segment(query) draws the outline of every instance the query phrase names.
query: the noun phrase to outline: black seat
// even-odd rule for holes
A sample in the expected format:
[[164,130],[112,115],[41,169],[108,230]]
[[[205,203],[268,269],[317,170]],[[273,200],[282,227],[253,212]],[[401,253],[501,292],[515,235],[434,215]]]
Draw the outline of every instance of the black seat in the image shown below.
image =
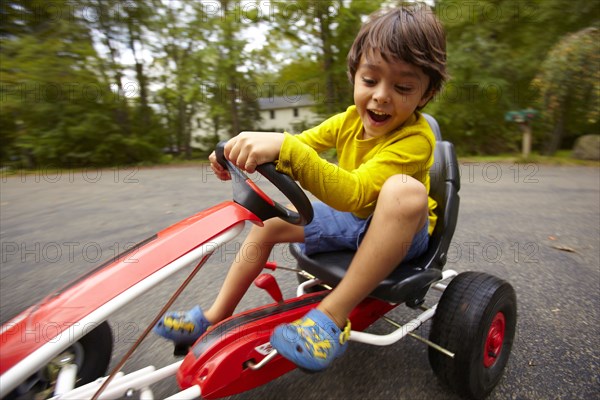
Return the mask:
[[[452,143],[442,140],[439,127],[434,118],[429,115],[424,114],[434,132],[437,142],[434,154],[434,163],[430,171],[430,196],[436,201],[438,205],[435,211],[438,219],[430,240],[428,249],[425,254],[413,260],[402,264],[395,270],[373,291],[372,296],[387,301],[395,303],[401,303],[405,302],[409,305],[419,305],[430,286],[441,278],[442,270],[446,262],[448,249],[456,227],[459,205],[460,176],[457,159]],[[354,255],[354,251],[342,251],[314,254],[309,257],[305,255],[297,244],[291,244],[291,253],[297,260],[299,267],[330,285],[335,286],[343,278]]]

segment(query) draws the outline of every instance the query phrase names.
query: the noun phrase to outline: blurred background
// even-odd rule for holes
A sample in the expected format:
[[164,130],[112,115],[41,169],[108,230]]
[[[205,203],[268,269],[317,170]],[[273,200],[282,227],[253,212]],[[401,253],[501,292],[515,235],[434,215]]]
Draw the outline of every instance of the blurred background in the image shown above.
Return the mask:
[[[205,158],[216,142],[246,130],[276,130],[297,133],[352,105],[352,88],[346,76],[346,54],[361,24],[372,11],[400,3],[380,0],[302,0],[289,2],[264,0],[3,0],[0,4],[0,162],[4,168],[73,168],[89,166],[141,165]],[[447,139],[453,141],[461,155],[521,154],[523,134],[531,135],[531,150],[536,154],[549,154],[571,149],[579,137],[599,133],[600,53],[599,48],[600,2],[585,0],[440,0],[427,2],[447,28],[450,81],[425,110],[436,116]]]
[[[352,87],[346,75],[346,54],[362,22],[375,10],[400,3],[387,0],[0,0],[0,218],[1,222],[0,323],[163,228],[232,196],[230,183],[218,180],[204,161],[216,142],[246,130],[301,131],[352,105]],[[476,269],[507,279],[516,287],[519,299],[519,327],[507,374],[490,399],[599,399],[598,306],[600,169],[597,160],[592,168],[567,168],[530,163],[546,156],[600,158],[600,39],[600,0],[432,0],[428,3],[447,29],[449,82],[424,111],[436,116],[445,137],[453,142],[461,157],[461,210],[448,267],[461,271]],[[437,382],[428,364],[425,347],[408,341],[382,349],[357,345],[349,350],[349,361],[334,367],[323,380],[296,372],[241,396],[237,399],[282,398],[457,399]],[[115,344],[113,367],[189,273],[184,271],[110,318]],[[216,295],[228,266],[239,251],[240,241],[233,241],[215,255],[172,309],[187,309],[190,304],[208,304]],[[147,339],[125,367],[129,372],[150,364],[163,366],[173,362],[172,349],[154,335]],[[263,291],[252,288],[239,311],[270,302]],[[281,270],[276,272],[287,299],[294,295],[296,277]],[[286,246],[280,246],[271,255],[280,265],[294,266]],[[163,398],[177,386],[174,380],[157,389],[156,398]],[[516,157],[517,163],[493,163],[494,157]],[[395,317],[412,317],[408,308],[398,308]],[[523,159],[523,140],[530,138],[530,153]],[[384,323],[373,326],[373,333],[388,332]],[[173,168],[142,168],[138,166],[175,164]],[[572,151],[576,144],[592,153]]]

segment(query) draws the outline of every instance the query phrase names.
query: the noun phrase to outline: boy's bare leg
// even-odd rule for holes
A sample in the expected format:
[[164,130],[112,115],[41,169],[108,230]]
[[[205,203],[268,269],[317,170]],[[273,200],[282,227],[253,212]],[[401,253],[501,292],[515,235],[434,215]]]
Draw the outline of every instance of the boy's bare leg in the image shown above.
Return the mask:
[[293,225],[278,218],[274,218],[264,222],[264,227],[252,226],[251,230],[246,238],[231,267],[220,291],[212,306],[204,312],[204,316],[213,324],[218,322],[232,315],[236,307],[254,280],[261,272],[273,248],[276,243],[304,242],[304,230],[302,226]]
[[341,328],[345,326],[347,317],[357,304],[369,295],[381,281],[385,279],[399,264],[406,255],[413,238],[418,231],[423,228],[428,217],[427,194],[425,187],[418,181],[406,175],[396,175],[387,180],[381,190],[373,217],[368,230],[351,263],[345,276],[335,289],[325,298],[317,308],[326,314]]

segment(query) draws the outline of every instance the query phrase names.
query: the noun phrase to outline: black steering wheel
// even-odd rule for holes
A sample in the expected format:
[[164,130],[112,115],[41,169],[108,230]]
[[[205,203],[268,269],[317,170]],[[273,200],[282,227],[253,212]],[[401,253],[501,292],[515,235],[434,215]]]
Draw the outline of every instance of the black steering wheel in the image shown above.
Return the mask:
[[233,192],[233,200],[247,209],[264,221],[273,217],[277,217],[296,225],[305,225],[311,222],[313,218],[313,208],[306,194],[294,180],[287,175],[276,171],[275,163],[268,163],[257,166],[256,171],[269,180],[290,201],[297,211],[292,210],[273,200],[266,194],[240,169],[225,157],[224,152],[225,142],[219,142],[215,150],[218,163],[228,170],[232,178]]

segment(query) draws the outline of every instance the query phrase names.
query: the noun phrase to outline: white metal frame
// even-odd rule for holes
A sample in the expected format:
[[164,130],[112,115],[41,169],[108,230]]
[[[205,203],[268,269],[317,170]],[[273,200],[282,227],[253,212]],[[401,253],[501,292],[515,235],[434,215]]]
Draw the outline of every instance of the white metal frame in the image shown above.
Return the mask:
[[[417,329],[434,316],[437,308],[437,303],[420,314],[415,318],[406,323],[387,335],[379,335],[356,331],[351,331],[349,340],[362,343],[380,346],[387,346],[397,342]],[[455,277],[458,273],[453,270],[447,270],[442,272],[442,278],[439,282],[432,286],[432,288],[443,291],[448,286],[442,283],[445,280]]]
[[[100,395],[97,399],[115,399],[122,398],[128,391],[135,390],[142,390],[141,397],[147,399],[153,399],[153,394],[150,388],[151,385],[169,377],[175,375],[183,360],[181,360],[157,370],[154,366],[149,366],[125,375],[121,373],[113,379]],[[73,390],[67,393],[55,395],[51,400],[78,400],[91,398],[97,391],[106,379],[106,377],[104,377]],[[200,389],[197,385],[177,393],[168,399],[194,399],[200,397]]]
[[[349,339],[351,341],[380,346],[385,346],[393,344],[397,342],[421,326],[435,315],[437,303],[412,320],[399,327],[394,331],[385,335],[378,335],[352,330]],[[442,282],[456,276],[457,272],[453,270],[446,270],[442,272],[442,278],[432,288],[443,291],[448,286]],[[307,289],[321,284],[320,279],[310,279],[300,284],[297,289],[297,295],[300,296],[307,293]]]

